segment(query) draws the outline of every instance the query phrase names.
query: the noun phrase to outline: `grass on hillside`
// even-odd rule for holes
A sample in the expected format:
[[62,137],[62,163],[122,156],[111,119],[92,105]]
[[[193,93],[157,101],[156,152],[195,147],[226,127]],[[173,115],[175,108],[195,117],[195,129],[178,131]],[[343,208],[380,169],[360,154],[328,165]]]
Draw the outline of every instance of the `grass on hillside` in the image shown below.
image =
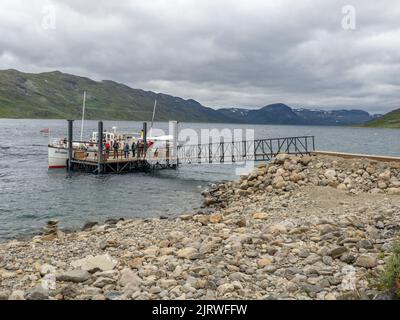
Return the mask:
[[372,127],[372,128],[376,127],[389,128],[400,128],[400,108],[389,113],[378,119],[369,122],[364,125],[364,127]]

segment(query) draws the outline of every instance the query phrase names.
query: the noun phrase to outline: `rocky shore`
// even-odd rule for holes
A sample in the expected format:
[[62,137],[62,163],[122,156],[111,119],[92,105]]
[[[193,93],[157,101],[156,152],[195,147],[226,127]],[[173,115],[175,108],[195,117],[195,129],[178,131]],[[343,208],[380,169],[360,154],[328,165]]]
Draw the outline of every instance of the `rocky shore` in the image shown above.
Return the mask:
[[349,160],[325,156],[292,157],[280,154],[273,162],[258,166],[252,173],[235,181],[221,184],[204,191],[204,209],[200,212],[169,219],[111,220],[102,225],[87,225],[84,231],[66,234],[59,230],[57,221],[49,221],[44,234],[29,241],[12,241],[0,245],[0,299],[86,299],[99,300],[130,299],[382,299],[392,298],[387,293],[379,291],[379,275],[383,270],[393,244],[399,240],[400,222],[400,163],[388,163],[365,160]]

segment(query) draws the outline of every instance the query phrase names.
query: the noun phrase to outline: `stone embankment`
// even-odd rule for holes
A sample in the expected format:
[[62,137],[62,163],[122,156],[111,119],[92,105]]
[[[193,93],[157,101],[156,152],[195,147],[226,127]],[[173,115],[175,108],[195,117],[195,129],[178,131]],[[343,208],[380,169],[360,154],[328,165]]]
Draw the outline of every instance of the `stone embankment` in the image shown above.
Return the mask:
[[87,225],[84,231],[65,234],[58,229],[57,221],[50,221],[44,234],[29,241],[12,241],[0,245],[0,299],[182,299],[379,299],[388,298],[387,294],[379,292],[377,282],[393,243],[399,240],[400,220],[400,163],[387,163],[364,160],[348,160],[324,156],[296,158],[280,154],[272,163],[257,167],[253,172],[237,181],[224,183],[204,191],[204,214],[186,214],[173,219],[110,220],[104,225]]

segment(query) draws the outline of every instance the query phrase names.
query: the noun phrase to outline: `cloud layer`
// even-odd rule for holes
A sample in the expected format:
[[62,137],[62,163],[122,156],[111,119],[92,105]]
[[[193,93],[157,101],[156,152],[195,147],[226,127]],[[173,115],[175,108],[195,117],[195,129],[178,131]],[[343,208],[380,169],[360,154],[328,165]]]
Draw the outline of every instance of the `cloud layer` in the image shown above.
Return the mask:
[[0,69],[14,68],[23,71],[38,72],[56,69],[97,79],[110,79],[128,84],[133,87],[167,93],[187,98],[193,98],[208,106],[258,107],[275,102],[283,102],[296,106],[315,107],[323,109],[342,108],[361,108],[371,112],[384,112],[400,107],[400,2],[396,0],[351,0],[356,12],[356,30],[345,30],[342,25],[344,1],[234,0],[134,0],[130,1],[86,0],[52,0],[2,0],[0,15]]

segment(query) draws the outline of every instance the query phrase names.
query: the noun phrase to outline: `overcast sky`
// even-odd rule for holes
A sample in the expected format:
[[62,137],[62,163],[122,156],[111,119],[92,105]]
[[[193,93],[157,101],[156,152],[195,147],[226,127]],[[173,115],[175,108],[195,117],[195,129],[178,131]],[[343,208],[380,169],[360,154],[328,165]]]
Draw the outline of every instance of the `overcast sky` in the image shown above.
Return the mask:
[[[350,0],[346,1],[328,0],[144,0],[119,1],[101,0],[0,0],[0,69],[12,68],[27,72],[58,70],[93,78],[97,80],[110,79],[138,88],[194,99],[209,107],[258,107],[277,102],[283,102],[296,107],[312,107],[324,109],[343,108],[359,108],[372,112],[384,112],[400,107],[400,0]],[[355,7],[356,21],[352,11],[342,11],[345,4]]]

